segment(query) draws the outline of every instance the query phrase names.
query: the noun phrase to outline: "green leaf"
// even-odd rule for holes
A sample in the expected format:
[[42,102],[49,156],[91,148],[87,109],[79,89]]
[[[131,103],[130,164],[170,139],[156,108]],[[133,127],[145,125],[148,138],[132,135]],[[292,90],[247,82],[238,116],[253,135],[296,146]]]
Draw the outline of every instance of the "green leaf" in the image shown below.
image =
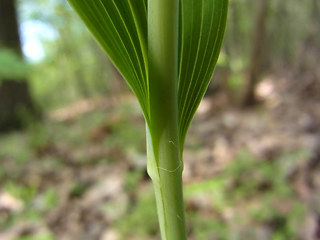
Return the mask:
[[70,3],[82,19],[109,56],[111,60],[125,79],[137,97],[145,116],[148,122],[149,110],[149,103],[148,78],[147,71],[148,67],[147,60],[147,0],[69,0]]
[[182,150],[188,128],[197,109],[205,93],[212,76],[220,51],[226,23],[228,4],[228,0],[182,0],[180,3],[180,24],[179,57],[180,55],[179,64],[178,101],[179,119],[179,128],[180,146]]

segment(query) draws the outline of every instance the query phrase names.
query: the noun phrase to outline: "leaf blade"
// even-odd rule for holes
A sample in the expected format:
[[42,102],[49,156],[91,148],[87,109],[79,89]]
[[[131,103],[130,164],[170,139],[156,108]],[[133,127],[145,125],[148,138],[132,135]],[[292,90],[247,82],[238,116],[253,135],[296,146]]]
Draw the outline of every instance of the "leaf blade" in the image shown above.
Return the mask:
[[180,149],[182,151],[187,131],[194,115],[204,95],[212,76],[220,51],[223,39],[224,32],[226,24],[228,4],[228,0],[181,0],[180,5],[180,13],[181,17],[180,21],[179,60],[178,100]]
[[148,67],[147,62],[147,0],[129,0],[125,1],[107,0],[68,0],[73,7],[106,52],[113,63],[117,68],[137,97],[145,116],[148,122],[149,110],[149,106],[148,75],[147,71]]

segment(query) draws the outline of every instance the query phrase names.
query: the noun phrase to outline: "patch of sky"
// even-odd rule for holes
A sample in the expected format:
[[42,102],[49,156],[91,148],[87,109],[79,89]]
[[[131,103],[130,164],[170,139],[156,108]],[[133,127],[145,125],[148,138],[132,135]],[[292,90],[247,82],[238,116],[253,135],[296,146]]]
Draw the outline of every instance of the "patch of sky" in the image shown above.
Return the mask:
[[23,52],[26,57],[28,61],[35,62],[39,61],[44,58],[45,53],[43,48],[42,41],[51,41],[57,38],[58,36],[57,32],[49,25],[38,20],[26,20],[21,23],[20,26],[21,39]]

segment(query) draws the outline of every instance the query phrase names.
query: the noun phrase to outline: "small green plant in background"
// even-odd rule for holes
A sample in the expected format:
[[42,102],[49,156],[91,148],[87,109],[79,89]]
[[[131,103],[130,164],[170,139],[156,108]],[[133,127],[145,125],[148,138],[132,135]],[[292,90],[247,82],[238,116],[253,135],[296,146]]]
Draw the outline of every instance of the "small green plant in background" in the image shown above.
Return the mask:
[[162,239],[173,240],[181,240],[186,239],[182,185],[182,177],[183,165],[182,156],[184,143],[189,125],[209,83],[220,52],[227,16],[228,0],[98,0],[68,0],[86,24],[125,79],[138,99],[146,120],[148,172],[153,182]]
[[34,236],[30,236],[15,238],[12,240],[54,240],[54,237],[49,233],[41,233],[39,234],[38,234]]

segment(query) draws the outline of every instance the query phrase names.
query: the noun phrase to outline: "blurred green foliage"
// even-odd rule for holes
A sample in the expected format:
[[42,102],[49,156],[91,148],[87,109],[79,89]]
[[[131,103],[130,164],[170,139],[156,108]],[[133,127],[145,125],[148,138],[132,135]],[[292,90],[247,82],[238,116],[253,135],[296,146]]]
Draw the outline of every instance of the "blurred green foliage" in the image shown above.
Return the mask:
[[[239,153],[232,163],[227,166],[222,176],[189,186],[185,189],[187,199],[193,196],[203,195],[209,196],[212,201],[212,207],[215,213],[215,217],[203,217],[199,212],[192,213],[190,218],[199,240],[210,239],[210,236],[215,236],[219,239],[232,239],[233,234],[243,239],[258,239],[254,232],[259,230],[259,224],[268,224],[272,229],[272,234],[270,239],[296,239],[300,225],[304,218],[306,211],[306,207],[294,192],[289,181],[290,166],[296,166],[299,160],[304,160],[308,155],[307,151],[301,150],[285,154],[270,162],[256,158],[246,150]],[[233,218],[226,221],[224,214],[226,210],[234,207]],[[249,213],[249,215],[243,214],[243,211]],[[240,229],[233,228],[238,225]],[[284,210],[287,206],[289,209]]]
[[40,234],[29,236],[15,238],[12,240],[53,240],[55,239],[52,234],[48,233],[43,233],[41,234]]
[[114,225],[119,231],[121,235],[121,239],[126,239],[134,237],[140,237],[145,238],[143,237],[153,236],[158,233],[158,229],[157,214],[155,206],[155,201],[153,193],[151,186],[149,186],[148,191],[144,193],[138,194],[137,199],[134,209],[132,209],[130,213],[115,222]]
[[13,196],[20,200],[22,200],[24,203],[28,203],[33,200],[37,192],[36,188],[33,186],[29,186],[19,185],[14,183],[10,181],[6,182],[3,187],[4,191],[5,191],[9,193]]
[[25,80],[28,75],[30,71],[29,66],[25,61],[21,60],[21,59],[17,54],[12,51],[8,49],[1,49],[0,47],[0,86],[1,84],[1,80],[8,79],[12,79]]
[[[318,30],[320,25],[314,22],[319,22],[314,16],[313,12],[316,11],[314,7],[313,0],[306,0],[302,5],[300,0],[285,1],[277,0],[268,0],[267,7],[267,12],[265,21],[266,25],[266,30],[264,38],[260,43],[261,50],[261,66],[256,66],[261,68],[260,77],[271,74],[287,73],[296,69],[297,65],[301,64],[301,57],[309,38],[313,31],[315,25]],[[246,86],[244,83],[248,77],[249,66],[252,55],[255,25],[257,21],[257,15],[259,12],[259,5],[260,1],[254,0],[230,0],[228,21],[222,53],[219,57],[223,59],[218,62],[218,69],[221,67],[227,68],[229,72],[228,78],[222,80],[227,81],[227,85],[232,94],[237,96],[243,91]],[[320,40],[319,35],[317,40]],[[216,79],[219,80],[219,75]]]
[[53,1],[51,0],[29,0],[25,1],[21,1],[19,7],[22,21],[32,23],[40,22],[49,31],[54,33],[53,37],[49,38],[44,35],[39,34],[44,52],[44,58],[32,64],[32,69],[30,77],[30,83],[36,100],[43,108],[48,109],[55,108],[71,102],[81,98],[104,94],[110,90],[108,79],[113,74],[110,68],[110,63],[108,59],[84,26],[75,13],[71,9],[66,1],[62,0]]

